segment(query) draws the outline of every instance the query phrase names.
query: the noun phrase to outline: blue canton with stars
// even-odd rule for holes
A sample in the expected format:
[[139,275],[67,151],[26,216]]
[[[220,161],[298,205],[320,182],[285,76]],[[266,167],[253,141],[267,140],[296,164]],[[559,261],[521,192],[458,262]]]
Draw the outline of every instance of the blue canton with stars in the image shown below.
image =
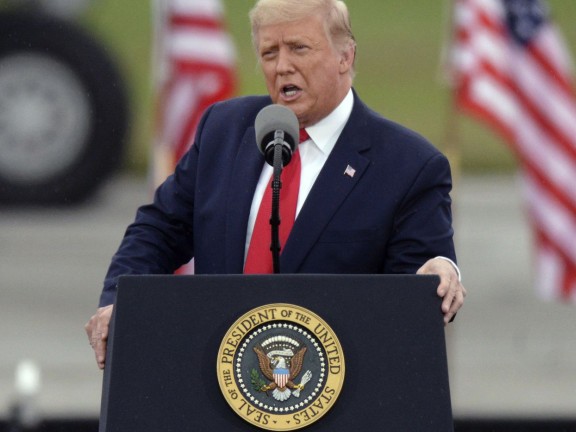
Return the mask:
[[547,21],[549,13],[547,6],[542,0],[502,0],[506,10],[506,23],[512,37],[518,44],[525,45],[529,44],[536,35],[540,29]]

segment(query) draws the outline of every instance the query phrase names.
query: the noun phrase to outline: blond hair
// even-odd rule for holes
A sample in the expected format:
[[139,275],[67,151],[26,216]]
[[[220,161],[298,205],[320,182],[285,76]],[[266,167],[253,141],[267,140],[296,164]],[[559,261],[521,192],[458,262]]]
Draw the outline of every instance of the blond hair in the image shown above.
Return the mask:
[[324,17],[324,24],[327,35],[334,47],[341,52],[345,51],[351,46],[356,48],[356,43],[352,32],[349,12],[345,3],[340,0],[259,0],[250,12],[250,18],[252,30],[252,40],[254,47],[258,50],[258,32],[262,26],[300,20],[312,15],[318,15]]

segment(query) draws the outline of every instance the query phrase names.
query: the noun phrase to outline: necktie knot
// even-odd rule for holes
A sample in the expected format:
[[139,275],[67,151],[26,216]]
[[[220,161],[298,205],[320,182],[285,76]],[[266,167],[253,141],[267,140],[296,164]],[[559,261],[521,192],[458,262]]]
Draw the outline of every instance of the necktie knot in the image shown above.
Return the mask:
[[307,132],[304,128],[303,128],[299,130],[299,142],[301,143],[306,141],[311,138],[310,137]]

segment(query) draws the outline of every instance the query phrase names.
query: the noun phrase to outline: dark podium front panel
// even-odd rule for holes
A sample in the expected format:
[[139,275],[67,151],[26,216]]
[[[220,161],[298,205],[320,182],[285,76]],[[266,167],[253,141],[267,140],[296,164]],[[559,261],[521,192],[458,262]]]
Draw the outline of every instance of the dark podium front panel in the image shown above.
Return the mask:
[[269,304],[285,303],[300,306],[314,312],[328,324],[338,337],[345,361],[345,377],[341,393],[331,409],[321,419],[301,430],[312,431],[395,431],[404,432],[427,431],[440,432],[453,430],[443,319],[436,291],[438,279],[433,276],[272,275],[262,276],[199,276],[129,276],[121,278],[110,335],[104,379],[100,431],[115,432],[253,431],[259,429],[236,414],[220,391],[216,368],[220,345],[226,333],[235,321],[250,310]]

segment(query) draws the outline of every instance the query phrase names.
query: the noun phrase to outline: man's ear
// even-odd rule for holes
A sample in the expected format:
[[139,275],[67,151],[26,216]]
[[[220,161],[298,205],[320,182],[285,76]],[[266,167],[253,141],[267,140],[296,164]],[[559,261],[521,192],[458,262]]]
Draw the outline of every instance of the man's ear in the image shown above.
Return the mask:
[[355,46],[353,44],[349,44],[349,46],[341,52],[340,63],[340,73],[348,73],[352,69],[354,62],[355,58],[356,50]]

